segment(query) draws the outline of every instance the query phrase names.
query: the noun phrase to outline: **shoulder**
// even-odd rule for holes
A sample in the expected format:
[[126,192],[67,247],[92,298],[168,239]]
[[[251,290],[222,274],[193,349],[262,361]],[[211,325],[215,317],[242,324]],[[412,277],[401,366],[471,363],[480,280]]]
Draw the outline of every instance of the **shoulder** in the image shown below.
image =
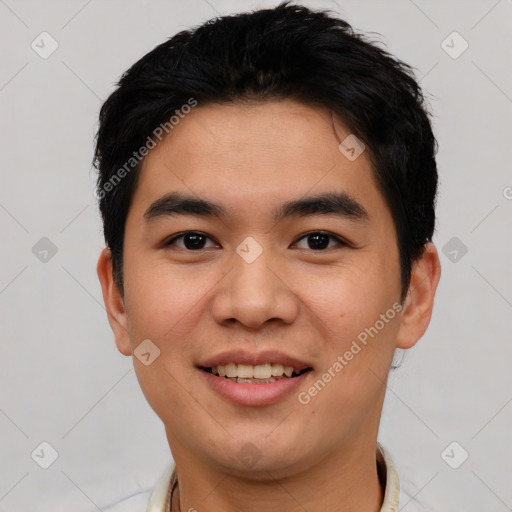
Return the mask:
[[172,462],[164,472],[153,489],[142,491],[125,498],[122,500],[101,509],[104,512],[165,512],[167,504],[167,497],[170,490],[171,478],[176,465]]
[[151,490],[135,494],[126,498],[121,501],[106,507],[102,508],[103,512],[140,512],[146,510],[146,508],[152,492]]

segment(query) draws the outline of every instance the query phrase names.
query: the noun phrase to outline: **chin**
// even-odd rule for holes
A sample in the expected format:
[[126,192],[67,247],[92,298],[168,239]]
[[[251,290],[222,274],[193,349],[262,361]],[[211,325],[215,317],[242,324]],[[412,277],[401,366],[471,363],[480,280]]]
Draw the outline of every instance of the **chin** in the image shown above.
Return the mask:
[[267,438],[263,437],[258,442],[253,435],[250,441],[250,435],[236,441],[232,439],[230,444],[219,452],[210,454],[215,464],[221,466],[224,471],[231,472],[236,472],[237,475],[259,480],[268,480],[274,478],[278,472],[282,476],[294,473],[293,467],[302,465],[304,454],[297,451],[298,444],[289,438],[282,440],[283,446],[278,442],[269,440],[267,431]]

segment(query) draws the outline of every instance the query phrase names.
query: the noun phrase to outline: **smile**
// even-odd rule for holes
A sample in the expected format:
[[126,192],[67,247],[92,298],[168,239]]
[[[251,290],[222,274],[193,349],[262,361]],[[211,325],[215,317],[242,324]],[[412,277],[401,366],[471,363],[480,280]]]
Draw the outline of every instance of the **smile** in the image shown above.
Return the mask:
[[231,363],[224,365],[219,365],[208,368],[204,368],[204,370],[216,376],[222,377],[233,382],[242,383],[253,383],[260,384],[277,382],[279,380],[297,377],[311,368],[301,369],[296,369],[291,366],[286,366],[276,363],[270,363],[254,365]]
[[296,392],[311,372],[312,368],[296,370],[292,367],[269,363],[254,366],[245,364],[227,363],[229,364],[199,368],[201,373],[206,379],[208,386],[218,395],[239,406],[262,406],[269,405],[283,400],[291,395],[294,390]]

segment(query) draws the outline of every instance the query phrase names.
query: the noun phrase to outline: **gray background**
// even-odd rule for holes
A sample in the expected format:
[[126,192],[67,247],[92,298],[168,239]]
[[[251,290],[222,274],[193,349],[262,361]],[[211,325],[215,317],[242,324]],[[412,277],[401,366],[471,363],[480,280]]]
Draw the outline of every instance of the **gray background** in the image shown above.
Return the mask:
[[[171,458],[161,423],[146,403],[136,381],[131,361],[117,352],[105,314],[95,268],[102,242],[100,221],[92,192],[95,174],[90,164],[98,110],[122,72],[139,57],[179,30],[221,14],[278,4],[274,2],[213,0],[167,1],[46,1],[0,0],[1,65],[0,70],[0,130],[1,150],[0,227],[2,235],[0,275],[1,368],[0,377],[0,512],[98,511],[124,497],[151,489]],[[512,174],[510,166],[512,95],[512,0],[446,1],[325,1],[302,2],[309,6],[332,8],[357,28],[386,44],[391,53],[414,66],[434,112],[434,129],[439,142],[440,189],[436,243],[441,252],[443,272],[430,329],[416,347],[407,352],[402,368],[391,375],[379,438],[397,464],[402,488],[400,511],[499,512],[512,509],[512,403],[510,368],[512,360],[512,242]],[[39,443],[47,441],[60,455],[47,470],[39,466],[51,462],[51,450]],[[58,49],[44,60],[40,55],[52,48],[44,30],[58,43]],[[470,457],[456,469],[466,452]],[[470,45],[461,55],[465,40]]]

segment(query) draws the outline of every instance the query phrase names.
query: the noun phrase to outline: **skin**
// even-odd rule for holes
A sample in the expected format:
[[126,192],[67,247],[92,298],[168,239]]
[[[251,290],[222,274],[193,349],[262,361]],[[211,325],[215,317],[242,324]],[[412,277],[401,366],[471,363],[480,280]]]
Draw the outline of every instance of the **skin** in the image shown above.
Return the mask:
[[[126,223],[124,255],[124,298],[114,284],[109,249],[102,251],[97,268],[109,319],[119,351],[129,357],[141,341],[149,338],[160,350],[160,356],[148,367],[133,357],[136,373],[147,400],[163,422],[180,480],[173,510],[269,512],[342,510],[373,512],[380,510],[384,494],[376,472],[376,441],[388,374],[395,348],[410,349],[424,333],[430,320],[435,292],[440,276],[439,256],[433,244],[428,244],[423,257],[414,263],[410,289],[402,309],[307,405],[300,404],[295,392],[276,403],[262,407],[238,406],[214,392],[195,366],[205,358],[236,347],[256,352],[274,348],[307,362],[313,367],[299,391],[307,390],[349,348],[353,340],[399,300],[401,289],[399,258],[394,225],[389,209],[375,182],[366,151],[350,162],[337,147],[350,132],[339,118],[334,122],[329,111],[288,100],[261,103],[225,105],[199,105],[146,157]],[[326,214],[288,218],[276,224],[271,214],[282,202],[331,191],[344,191],[367,209],[368,219],[356,220]],[[147,222],[143,213],[156,199],[175,190],[216,202],[229,210],[227,219],[171,216]],[[161,246],[172,235],[189,230],[207,234],[203,250],[186,249],[183,237],[172,246]],[[235,250],[248,235],[254,238],[264,251],[249,265]],[[306,233],[327,232],[350,241],[348,247],[331,238],[327,249],[310,248]],[[250,441],[262,457],[250,468],[236,455]]]

